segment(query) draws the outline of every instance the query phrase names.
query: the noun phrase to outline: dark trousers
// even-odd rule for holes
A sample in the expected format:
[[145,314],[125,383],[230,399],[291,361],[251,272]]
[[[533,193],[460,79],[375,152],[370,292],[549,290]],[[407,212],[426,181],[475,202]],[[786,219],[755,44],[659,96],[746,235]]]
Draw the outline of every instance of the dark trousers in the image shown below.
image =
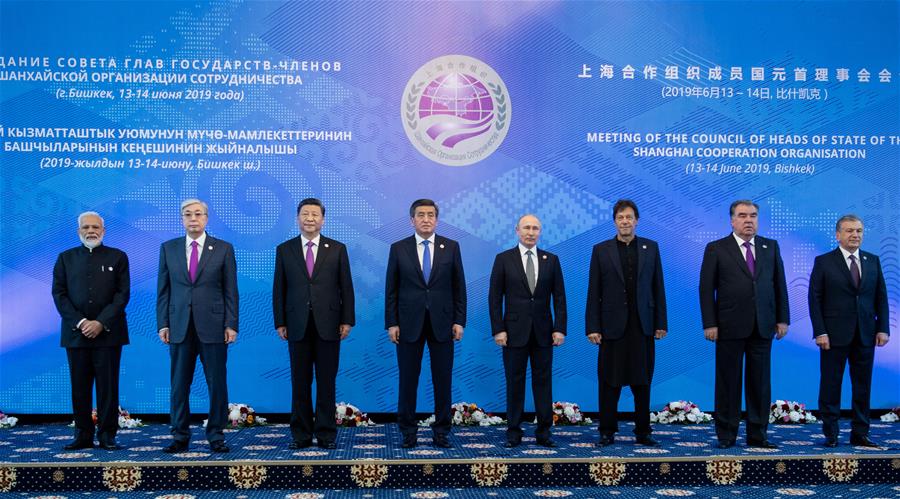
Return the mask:
[[401,339],[397,347],[399,381],[398,400],[398,426],[405,438],[414,438],[417,432],[417,423],[415,417],[418,385],[425,344],[427,343],[430,356],[434,398],[435,421],[432,425],[433,437],[447,436],[451,429],[450,407],[451,403],[451,386],[454,350],[454,341],[438,342],[434,335],[431,324],[430,315],[426,312],[422,333],[415,342],[405,342]]
[[[325,341],[319,336],[311,311],[303,339],[299,341],[289,341],[292,389],[292,400],[290,424],[293,441],[298,442],[310,442],[314,434],[319,443],[334,442],[336,435],[335,408],[336,404],[335,386],[339,360],[340,341]],[[313,379],[315,379],[316,387],[315,418],[313,414],[312,389]]]
[[98,440],[102,443],[114,443],[118,428],[119,386],[121,346],[112,347],[84,348],[66,348],[70,375],[72,403],[75,426],[75,439],[81,441],[93,441],[95,428],[92,417],[92,405],[94,386],[96,381],[98,429]]
[[507,431],[507,439],[511,442],[519,442],[523,435],[521,424],[525,401],[526,370],[530,358],[532,375],[532,390],[537,421],[535,436],[539,441],[549,439],[552,425],[552,368],[553,346],[542,347],[537,344],[533,330],[526,346],[518,347],[507,346],[502,348],[502,353],[506,379]]
[[[599,392],[599,415],[598,430],[602,435],[611,436],[618,432],[618,421],[617,414],[619,398],[623,387],[610,385],[601,377]],[[634,399],[635,423],[634,434],[640,436],[649,436],[652,431],[650,424],[650,385],[629,385]]]
[[770,366],[772,339],[763,339],[755,329],[751,336],[741,339],[716,340],[715,415],[716,431],[718,439],[723,441],[736,440],[741,416],[742,373],[744,378],[744,389],[747,412],[747,439],[758,441],[767,439],[767,429],[771,400]]
[[845,365],[849,363],[852,394],[852,408],[851,437],[858,438],[868,436],[869,426],[870,393],[875,346],[863,346],[859,340],[858,332],[850,345],[837,347],[832,345],[829,350],[820,350],[820,380],[818,404],[823,424],[823,433],[826,437],[837,438],[839,430],[838,422],[841,403],[841,389]]
[[204,343],[199,340],[191,318],[185,340],[181,343],[170,343],[171,379],[171,407],[170,411],[171,431],[174,440],[181,442],[189,442],[191,437],[190,428],[190,412],[189,397],[198,355],[202,365],[209,396],[209,411],[206,432],[206,437],[209,442],[224,441],[224,429],[227,425],[228,405],[226,374],[227,346],[224,342],[224,330],[221,343]]

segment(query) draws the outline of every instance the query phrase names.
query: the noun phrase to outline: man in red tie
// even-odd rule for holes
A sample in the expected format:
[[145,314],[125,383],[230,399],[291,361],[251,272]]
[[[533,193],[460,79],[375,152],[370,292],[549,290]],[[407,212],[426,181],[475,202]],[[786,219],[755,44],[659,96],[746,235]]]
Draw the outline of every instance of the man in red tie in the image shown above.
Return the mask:
[[207,234],[208,210],[206,203],[197,199],[188,199],[181,203],[182,220],[187,235],[164,242],[161,247],[158,280],[157,311],[158,334],[161,341],[169,345],[171,366],[171,431],[174,441],[163,450],[169,454],[187,451],[191,435],[189,425],[190,419],[189,394],[198,355],[202,363],[209,394],[209,417],[205,433],[212,452],[228,452],[223,430],[227,422],[228,402],[226,379],[227,346],[236,340],[238,325],[238,299],[236,261],[232,245]]
[[[301,201],[297,208],[297,221],[301,234],[279,245],[276,251],[275,270],[273,284],[273,303],[274,325],[280,337],[288,342],[291,369],[292,403],[290,424],[292,437],[291,449],[311,447],[314,434],[318,448],[336,449],[335,393],[341,340],[346,338],[355,322],[354,293],[348,255],[344,244],[320,235],[325,221],[325,207],[319,199],[308,198]],[[315,418],[311,391],[314,369],[316,385]]]
[[885,280],[878,256],[860,249],[863,238],[863,222],[854,215],[845,215],[838,220],[836,228],[837,249],[816,257],[810,279],[808,298],[814,339],[820,350],[820,379],[818,405],[820,410],[826,447],[837,447],[838,441],[842,378],[845,366],[849,363],[852,389],[852,418],[850,440],[851,446],[878,447],[868,436],[870,395],[875,346],[884,347],[889,341],[889,310]]
[[772,338],[782,339],[787,333],[789,321],[788,295],[783,264],[777,241],[758,236],[758,204],[748,200],[737,200],[729,206],[733,233],[707,245],[701,267],[699,288],[704,338],[715,343],[715,418],[719,449],[734,446],[737,437],[741,414],[742,374],[746,374],[747,443],[749,447],[776,448],[767,438],[768,417],[771,398],[770,369]]

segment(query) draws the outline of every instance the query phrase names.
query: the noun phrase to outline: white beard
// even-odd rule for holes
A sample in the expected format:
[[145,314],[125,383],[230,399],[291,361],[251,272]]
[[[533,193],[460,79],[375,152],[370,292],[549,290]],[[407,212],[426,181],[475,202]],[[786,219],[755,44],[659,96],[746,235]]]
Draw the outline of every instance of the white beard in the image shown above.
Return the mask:
[[90,251],[101,245],[102,241],[102,237],[96,239],[90,240],[86,239],[84,236],[78,235],[81,241]]

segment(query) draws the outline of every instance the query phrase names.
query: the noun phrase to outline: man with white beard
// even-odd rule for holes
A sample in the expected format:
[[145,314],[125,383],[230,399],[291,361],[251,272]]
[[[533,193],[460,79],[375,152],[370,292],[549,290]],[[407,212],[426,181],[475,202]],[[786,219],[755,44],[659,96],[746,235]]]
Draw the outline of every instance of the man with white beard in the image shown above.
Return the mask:
[[78,216],[78,233],[82,244],[61,253],[54,265],[52,291],[55,305],[61,317],[61,346],[66,348],[71,382],[72,403],[75,423],[75,439],[63,448],[67,450],[93,448],[95,427],[92,416],[92,393],[95,380],[97,395],[97,439],[100,448],[107,450],[120,450],[115,439],[118,427],[119,387],[119,372],[122,346],[129,343],[125,308],[130,298],[130,278],[128,257],[123,251],[102,244],[105,231],[103,218],[97,212],[85,212]]

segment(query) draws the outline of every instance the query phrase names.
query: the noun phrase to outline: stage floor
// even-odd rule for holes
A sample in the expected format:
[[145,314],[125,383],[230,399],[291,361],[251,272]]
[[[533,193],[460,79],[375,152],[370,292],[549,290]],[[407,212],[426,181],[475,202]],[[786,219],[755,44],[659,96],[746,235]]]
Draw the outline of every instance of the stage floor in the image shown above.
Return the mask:
[[631,423],[623,423],[613,446],[596,448],[597,432],[594,426],[563,426],[553,428],[553,438],[559,446],[551,450],[535,445],[532,425],[524,425],[525,435],[522,446],[512,449],[505,448],[505,426],[454,427],[450,440],[454,447],[448,450],[431,447],[431,429],[419,428],[419,447],[404,450],[400,446],[401,437],[395,424],[338,429],[337,449],[328,451],[314,447],[301,450],[287,449],[291,441],[289,427],[279,424],[226,431],[226,440],[232,451],[226,454],[210,454],[201,426],[194,427],[194,437],[188,452],[170,455],[161,451],[171,440],[167,425],[155,424],[119,432],[118,443],[125,448],[116,452],[97,449],[66,451],[61,447],[72,439],[73,429],[65,425],[24,425],[0,432],[0,463],[102,463],[123,461],[152,463],[169,462],[271,461],[286,464],[293,461],[318,462],[363,460],[463,462],[490,459],[542,462],[620,458],[630,461],[651,460],[692,460],[717,457],[766,458],[799,458],[830,455],[878,456],[900,458],[900,423],[873,423],[870,437],[885,447],[879,449],[849,446],[849,422],[843,421],[839,447],[832,449],[822,447],[821,424],[801,425],[769,425],[769,440],[780,447],[776,450],[749,448],[741,440],[729,450],[717,449],[713,426],[709,424],[688,426],[655,425],[653,435],[662,445],[656,449],[635,445]]

